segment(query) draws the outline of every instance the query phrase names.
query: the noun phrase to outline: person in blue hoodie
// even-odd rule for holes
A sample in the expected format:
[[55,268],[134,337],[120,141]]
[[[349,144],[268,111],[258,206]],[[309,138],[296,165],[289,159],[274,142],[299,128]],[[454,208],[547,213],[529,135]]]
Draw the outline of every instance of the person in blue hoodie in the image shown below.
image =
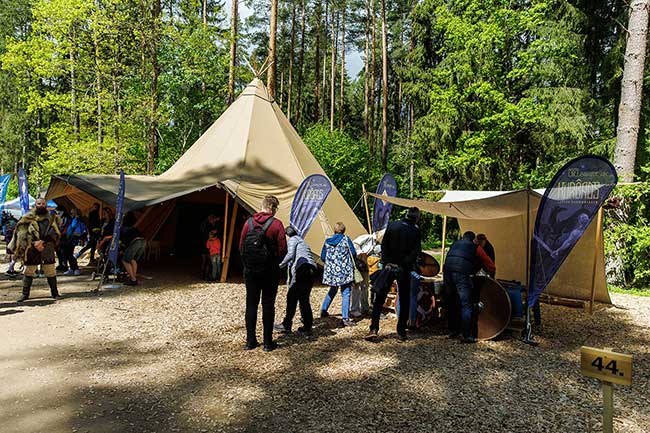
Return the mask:
[[63,275],[69,276],[73,275],[76,276],[81,275],[74,252],[75,247],[79,244],[80,240],[86,235],[87,231],[85,224],[79,216],[79,211],[75,208],[70,209],[70,221],[65,230],[61,249],[62,247],[64,257],[70,267]]
[[353,258],[356,257],[356,251],[352,241],[349,237],[344,234],[346,229],[342,222],[337,222],[334,227],[335,234],[327,239],[324,244],[321,253],[321,259],[324,263],[323,279],[323,283],[331,287],[324,299],[321,309],[321,317],[329,317],[328,308],[340,287],[342,297],[342,320],[343,326],[356,326],[355,322],[349,318],[351,289],[354,279],[354,262]]

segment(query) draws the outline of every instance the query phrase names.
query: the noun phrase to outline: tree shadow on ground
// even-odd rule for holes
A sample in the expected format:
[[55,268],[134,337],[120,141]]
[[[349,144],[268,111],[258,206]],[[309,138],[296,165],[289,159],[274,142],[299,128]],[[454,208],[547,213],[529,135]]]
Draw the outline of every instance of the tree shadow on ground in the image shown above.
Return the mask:
[[[545,325],[538,338],[540,347],[531,347],[513,338],[467,346],[439,335],[419,334],[403,344],[393,338],[395,320],[382,320],[381,343],[373,344],[361,339],[369,322],[365,319],[357,329],[338,329],[328,320],[318,320],[313,342],[294,335],[281,339],[281,348],[271,353],[243,350],[245,328],[239,319],[213,329],[191,324],[192,315],[180,330],[157,340],[155,335],[104,341],[96,339],[73,345],[62,345],[19,354],[4,361],[25,366],[38,364],[43,359],[60,374],[73,374],[79,381],[61,397],[40,403],[40,411],[55,412],[62,407],[72,408],[70,417],[47,430],[68,429],[96,432],[197,431],[296,432],[407,432],[504,431],[532,432],[547,431],[582,432],[598,427],[600,412],[600,392],[597,382],[579,375],[579,347],[586,340],[591,346],[620,345],[636,355],[635,362],[646,363],[650,360],[646,327],[634,324],[622,310],[601,310],[593,316],[563,307],[543,306]],[[617,409],[619,424],[625,416],[635,419],[641,433],[650,419],[646,413],[647,397],[642,394],[650,382],[649,373],[641,369],[635,378],[640,387],[621,390]],[[2,399],[0,407],[13,407],[13,412],[2,417],[6,426],[17,426],[21,418],[32,416],[34,408],[27,405],[16,409],[9,399]],[[43,390],[33,389],[26,399],[36,401]]]

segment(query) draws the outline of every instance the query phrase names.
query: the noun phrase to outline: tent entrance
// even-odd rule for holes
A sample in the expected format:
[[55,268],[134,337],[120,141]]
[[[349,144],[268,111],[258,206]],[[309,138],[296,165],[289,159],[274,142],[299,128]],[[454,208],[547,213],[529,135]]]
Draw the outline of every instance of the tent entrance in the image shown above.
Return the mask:
[[[214,214],[217,218],[217,235],[222,242],[222,256],[224,260],[229,257],[228,275],[237,276],[242,274],[237,244],[243,223],[250,214],[240,205],[222,188],[215,186],[151,207],[151,211],[145,210],[145,214],[149,211],[151,218],[154,213],[164,212],[165,206],[172,206],[164,221],[160,221],[158,232],[146,237],[160,245],[161,255],[185,262],[190,266],[195,262],[196,274],[200,275],[201,256],[205,248],[205,241],[202,227],[210,214]],[[143,215],[143,224],[147,225],[147,215]],[[232,246],[228,252],[228,245]]]

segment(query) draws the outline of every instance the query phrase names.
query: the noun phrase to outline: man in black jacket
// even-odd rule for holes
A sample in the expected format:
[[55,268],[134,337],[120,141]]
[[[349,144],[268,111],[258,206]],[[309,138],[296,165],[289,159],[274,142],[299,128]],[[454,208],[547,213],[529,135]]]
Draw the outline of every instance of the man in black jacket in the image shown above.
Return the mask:
[[[381,254],[381,261],[384,267],[392,269],[390,280],[397,280],[399,298],[406,301],[401,303],[397,326],[398,338],[402,341],[406,341],[406,332],[410,303],[410,274],[421,254],[421,243],[420,230],[417,224],[419,217],[419,210],[416,206],[408,209],[406,218],[390,223],[386,230],[382,241]],[[380,315],[389,290],[381,290],[375,297],[369,334],[365,338],[371,340],[376,339],[378,335]]]
[[462,239],[455,241],[447,254],[444,265],[444,281],[447,288],[447,298],[446,296],[448,324],[451,338],[455,338],[461,335],[464,343],[476,343],[476,326],[478,311],[478,294],[475,290],[471,276],[483,268],[490,274],[494,274],[496,270],[495,265],[478,243],[474,232],[468,231],[463,234]]

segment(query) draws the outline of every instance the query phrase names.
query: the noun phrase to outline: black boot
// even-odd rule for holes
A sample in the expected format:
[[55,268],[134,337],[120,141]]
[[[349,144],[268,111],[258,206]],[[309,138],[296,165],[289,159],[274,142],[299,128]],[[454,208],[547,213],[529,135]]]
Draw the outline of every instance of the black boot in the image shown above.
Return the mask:
[[24,276],[23,279],[23,283],[22,296],[16,301],[19,302],[23,302],[29,298],[31,286],[33,281],[33,277],[31,276]]
[[56,277],[47,277],[48,284],[50,288],[51,292],[51,295],[53,299],[60,299],[61,297],[58,291],[57,285],[57,281]]

